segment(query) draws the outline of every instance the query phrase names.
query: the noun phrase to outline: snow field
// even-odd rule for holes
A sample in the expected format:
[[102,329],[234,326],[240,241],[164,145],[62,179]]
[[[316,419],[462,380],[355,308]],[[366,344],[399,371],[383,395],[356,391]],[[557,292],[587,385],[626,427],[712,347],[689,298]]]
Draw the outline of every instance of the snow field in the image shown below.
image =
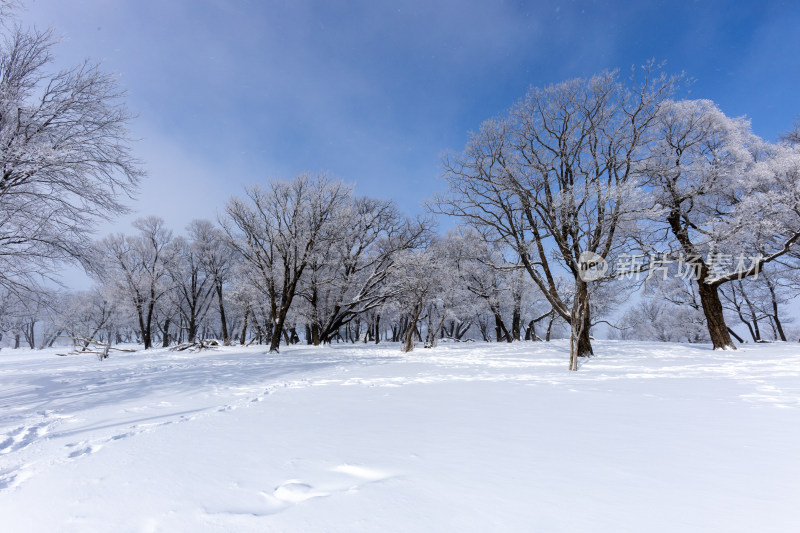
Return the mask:
[[556,343],[450,344],[402,355],[397,345],[335,345],[327,348],[289,347],[276,356],[265,355],[263,347],[230,347],[194,355],[160,350],[117,355],[102,363],[90,356],[55,357],[53,351],[0,351],[0,509],[5,531],[661,531],[796,531],[800,522],[800,463],[797,458],[800,427],[800,346],[792,344],[755,345],[733,352],[713,352],[706,346],[600,341],[594,347],[599,356],[584,363],[579,373],[567,372],[568,345]]

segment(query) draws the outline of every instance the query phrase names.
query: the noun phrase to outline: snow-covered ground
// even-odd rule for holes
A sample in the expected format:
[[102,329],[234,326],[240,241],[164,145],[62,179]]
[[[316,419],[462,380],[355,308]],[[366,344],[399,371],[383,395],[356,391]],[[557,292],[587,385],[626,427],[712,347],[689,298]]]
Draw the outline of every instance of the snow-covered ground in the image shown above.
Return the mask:
[[751,345],[734,352],[713,352],[706,346],[596,341],[594,357],[576,373],[567,372],[567,344],[562,343],[448,344],[403,355],[397,345],[341,345],[328,348],[293,347],[271,357],[261,347],[220,349],[195,355],[162,350],[114,355],[102,363],[93,356],[56,357],[53,351],[0,350],[0,530],[5,532],[108,531],[296,531],[300,532],[463,531],[725,531],[800,531],[800,344]]

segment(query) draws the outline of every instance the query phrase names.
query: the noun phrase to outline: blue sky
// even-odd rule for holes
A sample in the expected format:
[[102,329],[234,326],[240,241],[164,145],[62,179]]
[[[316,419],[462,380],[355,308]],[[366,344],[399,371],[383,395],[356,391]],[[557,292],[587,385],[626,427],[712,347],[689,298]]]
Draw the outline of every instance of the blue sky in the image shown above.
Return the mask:
[[289,178],[300,172],[325,170],[357,186],[357,193],[396,200],[406,212],[419,212],[421,202],[441,187],[439,162],[442,152],[463,149],[469,131],[489,117],[502,113],[532,85],[544,85],[613,68],[626,70],[651,58],[666,60],[668,72],[684,71],[696,80],[687,96],[713,99],[729,115],[748,115],[756,133],[772,140],[790,126],[800,107],[800,2],[680,2],[469,2],[465,1],[379,2],[279,2],[247,0],[27,0],[23,23],[54,28],[63,39],[55,52],[59,65],[69,66],[87,57],[101,61],[106,69],[118,73],[130,107],[138,116],[131,129],[140,140],[135,148],[150,174],[133,205],[140,215],[159,214],[178,232],[193,218],[215,218],[227,198],[241,192],[242,186],[274,178]]

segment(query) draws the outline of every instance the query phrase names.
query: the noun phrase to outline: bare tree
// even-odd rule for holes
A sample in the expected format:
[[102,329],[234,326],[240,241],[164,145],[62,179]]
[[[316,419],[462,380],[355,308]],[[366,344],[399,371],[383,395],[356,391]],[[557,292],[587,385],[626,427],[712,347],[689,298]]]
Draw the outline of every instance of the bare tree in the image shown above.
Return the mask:
[[131,156],[130,141],[126,127],[130,117],[123,103],[123,96],[114,77],[102,72],[97,65],[86,62],[72,69],[51,72],[53,40],[51,33],[15,29],[0,47],[0,285],[15,291],[21,286],[34,286],[44,278],[55,276],[62,261],[75,260],[90,268],[90,238],[95,222],[126,210],[120,198],[131,195],[143,173],[138,161]]
[[134,221],[134,226],[139,230],[139,234],[134,236],[114,235],[106,237],[98,245],[99,251],[106,260],[99,274],[102,281],[109,285],[115,285],[120,292],[126,296],[135,310],[138,321],[138,326],[145,349],[151,348],[153,339],[152,327],[157,305],[173,288],[168,269],[174,259],[175,253],[170,244],[172,240],[172,232],[165,228],[163,219],[152,216]]
[[[445,270],[445,265],[441,258],[430,249],[406,250],[398,259],[398,270],[391,280],[398,293],[397,299],[408,320],[404,335],[402,351],[409,352],[414,349],[414,335],[421,337],[420,321],[428,317],[425,312],[431,300],[436,298],[442,287],[442,280]],[[437,327],[442,327],[440,322]]]
[[338,182],[332,182],[325,176],[300,175],[290,182],[271,181],[265,189],[255,186],[247,189],[248,201],[236,198],[230,200],[226,208],[227,217],[223,224],[232,244],[250,268],[252,279],[260,293],[266,296],[271,320],[270,353],[278,352],[286,320],[303,274],[320,250],[328,248],[326,241],[337,235],[333,226],[336,220],[335,214],[343,208],[351,193],[351,189]]
[[[677,79],[654,74],[648,65],[643,80],[626,87],[612,71],[584,80],[573,80],[543,89],[533,88],[506,118],[487,121],[471,139],[463,153],[443,162],[450,193],[437,199],[436,208],[439,212],[460,217],[478,229],[491,240],[502,242],[513,250],[530,276],[554,309],[571,327],[570,370],[577,370],[578,357],[591,355],[590,328],[592,324],[590,296],[601,280],[586,280],[582,274],[586,260],[601,257],[609,260],[633,246],[631,230],[642,210],[637,187],[641,184],[638,165],[660,102],[671,93]],[[565,272],[572,284],[566,293],[558,290],[559,272]]]
[[[169,274],[174,288],[173,295],[176,301],[174,306],[180,315],[187,334],[187,339],[190,344],[195,341],[199,325],[207,313],[213,301],[212,296],[215,286],[213,275],[206,270],[207,258],[204,253],[211,251],[203,242],[189,241],[179,236],[173,241],[174,253],[174,258],[168,266]],[[189,227],[190,233],[196,233],[199,228],[197,223],[193,222]]]
[[710,100],[667,102],[659,112],[656,139],[646,166],[655,202],[662,210],[672,257],[685,259],[692,267],[710,338],[715,349],[734,348],[725,319],[719,291],[722,284],[758,275],[767,264],[788,254],[796,247],[800,237],[800,149],[787,145],[772,145],[752,134],[747,120],[727,118]]
[[193,220],[189,227],[189,234],[193,245],[197,250],[205,273],[212,282],[217,301],[217,309],[221,325],[223,343],[228,346],[231,342],[231,333],[229,329],[229,318],[226,312],[224,292],[226,285],[231,281],[233,264],[236,257],[236,252],[227,242],[224,232],[207,220]]
[[[73,339],[73,343],[77,350],[84,351],[89,350],[93,342],[102,341],[102,335],[107,330],[118,320],[119,303],[112,291],[105,287],[96,286],[88,291],[77,291],[68,296],[59,317],[60,327]],[[115,340],[108,334],[107,344],[111,344]]]
[[796,145],[800,145],[800,117],[795,119],[793,124],[792,129],[788,131],[781,135],[780,139],[785,142]]
[[[336,222],[329,227],[336,234],[324,240],[328,247],[312,258],[301,294],[307,303],[312,345],[330,341],[339,329],[354,319],[379,308],[394,294],[389,280],[396,268],[396,257],[403,251],[417,247],[430,237],[432,222],[426,219],[410,219],[402,216],[393,202],[361,197],[351,199],[336,215]],[[375,321],[381,322],[378,314]]]

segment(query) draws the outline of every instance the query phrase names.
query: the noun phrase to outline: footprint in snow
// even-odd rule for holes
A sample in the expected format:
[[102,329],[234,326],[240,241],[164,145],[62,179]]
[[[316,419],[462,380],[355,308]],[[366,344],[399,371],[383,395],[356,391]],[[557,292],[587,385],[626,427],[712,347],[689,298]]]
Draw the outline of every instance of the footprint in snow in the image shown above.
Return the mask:
[[73,459],[83,456],[91,454],[95,452],[102,447],[99,445],[95,445],[93,446],[88,446],[84,448],[79,449],[72,452],[68,455],[68,458]]
[[272,494],[260,493],[269,499],[274,498],[288,504],[295,504],[315,498],[330,496],[337,493],[350,493],[355,492],[362,486],[392,478],[391,474],[381,470],[363,466],[348,464],[343,464],[329,469],[329,472],[334,473],[333,477],[328,474],[322,476],[323,481],[315,485],[296,479],[288,480],[276,487]]
[[330,494],[326,492],[316,490],[310,485],[297,480],[290,480],[278,486],[274,491],[273,495],[280,500],[289,503],[298,503],[313,498],[327,496]]
[[5,434],[0,443],[0,455],[7,454],[27,447],[47,432],[49,423],[41,423],[31,426],[21,426]]

